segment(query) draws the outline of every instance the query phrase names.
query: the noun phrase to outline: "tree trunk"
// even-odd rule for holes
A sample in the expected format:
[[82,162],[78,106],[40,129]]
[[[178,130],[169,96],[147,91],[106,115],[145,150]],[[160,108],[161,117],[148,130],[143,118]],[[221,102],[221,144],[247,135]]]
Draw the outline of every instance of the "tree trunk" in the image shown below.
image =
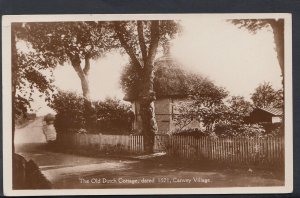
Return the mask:
[[153,153],[154,141],[155,134],[157,131],[157,125],[155,117],[154,104],[154,102],[150,102],[142,101],[140,105],[140,111],[142,122],[143,128],[142,133],[144,137],[144,152],[148,154]]
[[95,109],[92,103],[90,96],[90,89],[87,75],[84,74],[80,77],[83,94],[84,100],[84,115],[86,122],[85,121],[85,126],[88,132],[93,133],[96,127],[96,122],[97,118]]
[[155,94],[153,90],[153,81],[154,77],[153,70],[153,65],[145,65],[143,78],[141,86],[142,90],[141,94],[139,95],[140,109],[140,113],[142,121],[142,133],[144,137],[144,152],[148,154],[153,152],[154,142],[154,138],[155,134],[158,130],[155,116],[154,102],[156,98],[155,99]]
[[282,75],[284,78],[284,20],[282,19],[277,20],[279,21],[270,21],[270,24],[273,30],[274,38],[274,40],[276,47],[277,56],[281,70]]
[[[281,69],[282,81],[283,89],[284,87],[284,59],[285,61],[284,52],[284,19],[280,19],[277,21],[271,21],[270,24],[273,30],[274,38],[274,40],[276,47],[277,56],[279,64]],[[283,117],[280,130],[282,130],[283,136],[284,137],[285,133],[284,129],[285,129],[285,107],[283,102]],[[283,101],[285,101],[285,97],[283,93]],[[284,172],[284,165],[283,167],[282,166]],[[284,88],[283,91],[285,91]]]
[[148,53],[145,49],[143,36],[143,31],[141,31],[142,23],[140,23],[138,28],[140,45],[142,51],[144,51],[143,55],[144,65],[142,73],[142,86],[141,84],[142,89],[140,96],[139,94],[140,103],[141,109],[140,107],[141,113],[140,111],[142,122],[143,128],[142,132],[144,137],[144,149],[145,153],[153,153],[154,141],[155,134],[158,129],[155,116],[154,102],[156,99],[154,90],[153,86],[154,82],[154,70],[153,72],[154,65],[154,61],[157,51],[159,39],[159,21],[151,21],[150,32],[151,30],[150,36],[151,38]]
[[137,28],[139,45],[141,50],[143,63],[141,64],[135,53],[135,49],[128,43],[128,39],[126,39],[126,35],[128,35],[126,28],[119,22],[114,22],[114,28],[122,46],[123,46],[137,70],[142,80],[139,86],[140,94],[139,92],[138,100],[140,104],[140,113],[142,121],[142,132],[144,139],[144,149],[145,153],[153,153],[154,141],[154,137],[157,130],[157,123],[156,123],[154,107],[155,95],[153,88],[154,73],[153,72],[153,64],[154,60],[157,50],[160,36],[159,33],[159,21],[151,21],[150,30],[150,44],[148,48],[145,43],[145,37],[143,29],[144,25],[142,21],[137,21]]
[[83,97],[88,101],[92,100],[90,98],[90,90],[89,85],[88,76],[84,74],[78,74],[79,77],[81,82]]
[[80,65],[81,61],[79,57],[79,55],[76,55],[72,57],[71,62],[73,67],[81,81],[82,91],[84,99],[84,108],[85,126],[88,132],[92,132],[95,130],[97,117],[96,116],[96,112],[91,100],[90,95],[90,90],[88,78],[88,75],[90,67],[89,59],[85,59],[85,67],[83,70]]

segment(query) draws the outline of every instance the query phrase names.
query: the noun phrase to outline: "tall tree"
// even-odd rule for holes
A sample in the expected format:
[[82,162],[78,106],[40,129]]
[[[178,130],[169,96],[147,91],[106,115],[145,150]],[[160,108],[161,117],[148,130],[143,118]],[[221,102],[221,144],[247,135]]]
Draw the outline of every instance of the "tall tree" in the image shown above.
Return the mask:
[[178,24],[174,21],[117,21],[112,24],[122,47],[129,56],[132,63],[136,69],[140,80],[139,87],[138,100],[140,104],[140,113],[143,127],[142,131],[144,138],[144,149],[146,153],[153,153],[154,139],[154,135],[157,130],[157,126],[154,109],[154,102],[156,98],[153,86],[154,82],[154,61],[159,45],[165,42],[174,36],[178,29]]
[[274,36],[274,40],[276,48],[275,49],[277,53],[277,56],[281,71],[282,76],[284,76],[284,19],[234,19],[228,21],[232,22],[235,26],[236,25],[240,28],[245,28],[249,30],[253,34],[260,30],[264,28],[271,27]]
[[30,42],[34,50],[42,54],[58,64],[63,64],[66,62],[70,63],[80,79],[82,89],[82,93],[85,99],[85,109],[88,123],[85,126],[91,130],[95,124],[95,114],[90,95],[89,78],[90,66],[90,62],[92,59],[96,59],[104,55],[106,51],[114,46],[113,31],[107,27],[109,27],[107,22],[101,22],[88,21],[84,22],[52,22],[30,23],[25,23],[26,31],[24,37],[26,41]]
[[255,106],[260,107],[269,107],[282,108],[283,106],[283,93],[282,89],[278,90],[275,90],[269,82],[264,82],[264,83],[259,85],[255,90],[256,91],[252,94],[251,98]]
[[[26,31],[26,38],[32,45],[35,50],[52,59],[58,64],[63,64],[66,62],[70,62],[81,81],[83,96],[88,100],[90,100],[90,91],[88,83],[88,77],[90,69],[90,63],[91,59],[96,59],[103,55],[106,50],[110,47],[111,42],[113,42],[112,36],[112,32],[108,30],[107,22],[43,22],[39,23],[25,23]],[[81,66],[82,62],[84,66]]]

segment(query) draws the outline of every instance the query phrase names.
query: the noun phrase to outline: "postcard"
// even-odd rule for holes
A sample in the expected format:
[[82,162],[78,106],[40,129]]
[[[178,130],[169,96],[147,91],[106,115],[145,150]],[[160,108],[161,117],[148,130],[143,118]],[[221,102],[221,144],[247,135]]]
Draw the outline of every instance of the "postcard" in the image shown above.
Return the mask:
[[292,15],[288,13],[233,14],[106,14],[76,15],[5,15],[2,22],[3,118],[4,194],[9,196],[56,195],[130,195],[153,194],[199,194],[288,193],[293,191],[293,167],[292,38]]

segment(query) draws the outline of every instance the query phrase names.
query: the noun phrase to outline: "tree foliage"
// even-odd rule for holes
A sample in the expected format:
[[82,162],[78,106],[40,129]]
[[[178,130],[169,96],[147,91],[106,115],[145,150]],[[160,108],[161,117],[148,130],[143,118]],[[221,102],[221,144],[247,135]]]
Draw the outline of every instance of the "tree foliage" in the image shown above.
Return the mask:
[[[84,108],[86,112],[87,120],[85,128],[91,131],[96,121],[94,118],[96,117],[94,108],[91,102],[89,81],[90,63],[91,59],[97,59],[102,56],[104,56],[106,52],[115,47],[116,41],[114,37],[114,33],[109,23],[104,21],[76,21],[74,22],[43,22],[25,23],[24,26],[26,30],[23,35],[24,40],[30,43],[33,49],[49,59],[57,65],[67,63],[71,64],[74,70],[80,79],[83,97],[85,98],[85,103]],[[94,115],[90,113],[94,111]]]
[[[15,124],[19,123],[26,119],[27,112],[30,107],[30,103],[33,99],[33,94],[34,90],[38,90],[42,94],[46,94],[46,100],[49,100],[52,89],[52,80],[47,77],[43,73],[43,71],[48,70],[51,72],[55,64],[51,61],[35,51],[29,53],[25,53],[21,50],[17,50],[17,44],[20,40],[24,39],[23,34],[25,30],[24,26],[20,23],[12,23],[11,28],[11,50],[12,58],[11,56],[12,64],[11,66],[12,70],[12,101],[13,99],[12,110],[13,118],[12,143],[14,140]],[[13,153],[14,151],[14,147],[13,145]]]
[[250,115],[251,112],[253,111],[254,107],[252,103],[246,100],[245,99],[244,97],[240,96],[233,96],[226,102],[228,102],[229,110],[229,115],[227,119],[234,125],[237,126],[242,124],[245,123],[245,118]]
[[[197,80],[202,79],[201,75],[191,73],[181,68],[179,64],[174,61],[170,61],[166,62],[157,60],[154,64],[153,73],[154,73],[153,86],[156,97],[158,98],[166,96],[185,96],[189,94],[189,91]],[[121,74],[120,83],[122,90],[127,94],[129,98],[136,100],[138,99],[138,93],[141,92],[139,84],[141,81],[141,79],[137,72],[135,67],[131,64],[127,64],[124,68]]]
[[111,30],[109,30],[107,22],[84,21],[86,22],[53,22],[27,23],[25,24],[26,32],[26,40],[32,44],[33,48],[56,61],[58,63],[62,64],[68,61],[72,61],[76,56],[81,59],[85,59],[86,57],[94,59],[102,56],[105,51],[111,48],[112,36],[113,34]]
[[204,131],[209,134],[213,132],[219,135],[237,135],[246,131],[244,129],[246,124],[245,119],[250,113],[253,109],[253,105],[240,96],[233,96],[226,100],[227,96],[227,92],[222,88],[216,86],[209,82],[204,83],[202,82],[195,86],[194,94],[191,95],[190,99],[187,103],[186,101],[179,103],[176,107],[177,114],[174,120],[177,127],[179,127],[178,131],[186,130],[190,130],[186,128],[192,121],[196,121],[200,124],[202,124],[205,129]]
[[196,76],[188,80],[192,83],[190,83],[189,92],[189,100],[180,103],[175,106],[175,110],[179,113],[174,118],[176,125],[182,129],[192,122],[194,119],[198,122],[203,124],[207,131],[212,129],[215,123],[220,121],[224,119],[225,114],[226,110],[226,106],[224,104],[224,100],[228,93],[224,88],[216,86],[209,80],[205,78],[200,78]]
[[97,129],[103,133],[125,134],[129,134],[131,132],[134,119],[134,114],[131,109],[130,105],[122,103],[120,100],[113,98],[108,98],[103,101],[98,101],[95,106],[96,107],[97,115]]
[[259,85],[255,90],[256,91],[252,94],[251,98],[255,106],[260,107],[266,107],[283,108],[283,89],[275,90],[269,82],[264,82],[264,83]]
[[[31,108],[30,104],[33,100],[33,96],[34,92],[40,93],[40,96],[45,96],[45,100],[49,102],[53,89],[52,81],[53,82],[52,76],[53,68],[55,67],[55,63],[46,57],[39,53],[35,51],[25,52],[20,49],[17,49],[17,43],[23,39],[24,26],[19,23],[12,23],[12,69],[13,89],[14,115],[17,122],[20,119],[25,119],[27,111]],[[45,71],[51,75],[45,75]]]
[[28,23],[24,24],[25,30],[23,34],[23,39],[30,43],[33,49],[47,57],[51,61],[62,65],[67,62],[71,64],[81,81],[83,94],[84,97],[90,101],[88,80],[88,76],[90,69],[90,59],[96,59],[104,55],[107,50],[111,49],[114,45],[113,33],[107,22],[84,21],[86,22],[50,22]]

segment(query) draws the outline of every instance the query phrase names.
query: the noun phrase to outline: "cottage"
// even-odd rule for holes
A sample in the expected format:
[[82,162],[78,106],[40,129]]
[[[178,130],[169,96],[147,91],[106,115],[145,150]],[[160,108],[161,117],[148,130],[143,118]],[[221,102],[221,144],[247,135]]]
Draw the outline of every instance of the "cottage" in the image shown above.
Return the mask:
[[283,112],[281,109],[269,107],[257,107],[251,112],[249,118],[249,122],[254,123],[271,123],[273,124],[280,123],[282,122]]
[[[176,60],[175,60],[168,54],[159,58],[155,61],[154,68],[155,77],[154,82],[154,90],[156,94],[156,101],[154,102],[155,114],[158,127],[158,134],[165,134],[173,131],[177,128],[174,121],[174,117],[177,113],[175,108],[174,108],[177,103],[187,100],[188,96],[188,84],[191,83],[187,73],[183,70]],[[133,128],[137,133],[141,133],[142,129],[142,123],[141,118],[139,112],[139,108],[140,108],[136,93],[132,92],[129,92],[125,94],[124,100],[131,102],[134,113],[135,113],[134,124]],[[199,128],[200,123],[195,121],[189,124],[186,128]]]

